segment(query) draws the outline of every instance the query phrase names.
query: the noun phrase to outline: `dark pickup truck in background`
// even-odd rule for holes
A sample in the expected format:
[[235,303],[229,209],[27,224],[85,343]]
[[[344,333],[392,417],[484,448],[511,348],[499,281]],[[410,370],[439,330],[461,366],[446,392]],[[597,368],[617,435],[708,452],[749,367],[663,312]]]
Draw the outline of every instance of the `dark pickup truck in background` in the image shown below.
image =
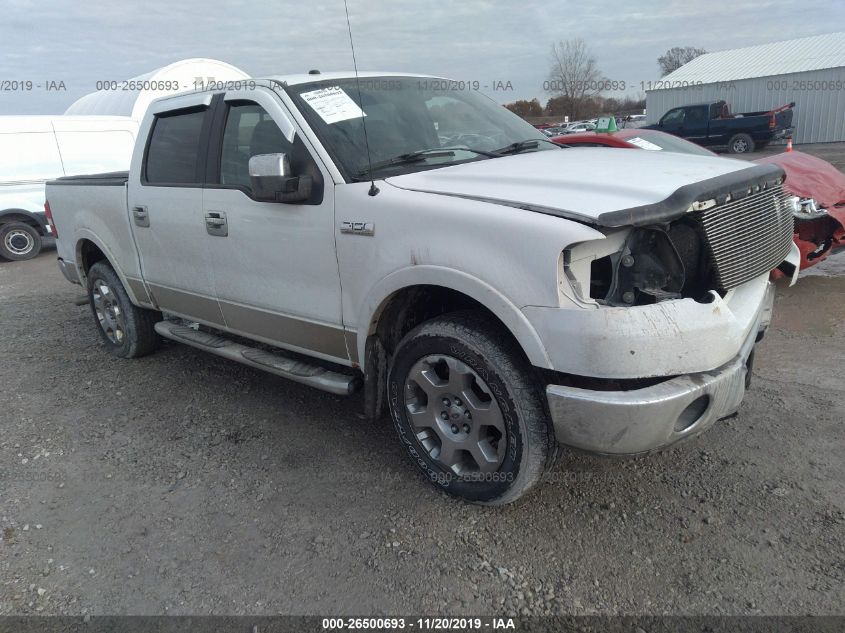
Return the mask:
[[675,135],[707,147],[726,147],[728,152],[738,154],[751,152],[764,147],[771,141],[791,136],[793,131],[792,124],[794,102],[769,111],[751,112],[732,114],[728,105],[724,100],[707,103],[681,106],[668,110],[657,123],[646,127]]

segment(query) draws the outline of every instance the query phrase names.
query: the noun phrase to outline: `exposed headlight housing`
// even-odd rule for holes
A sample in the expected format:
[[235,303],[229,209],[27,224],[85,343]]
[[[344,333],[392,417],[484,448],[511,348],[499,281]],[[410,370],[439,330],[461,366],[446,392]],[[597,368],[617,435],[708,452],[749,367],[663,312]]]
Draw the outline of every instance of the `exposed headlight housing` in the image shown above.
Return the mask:
[[827,210],[819,206],[817,202],[811,198],[801,198],[797,196],[792,196],[789,201],[793,215],[796,219],[801,220],[815,219],[827,215]]

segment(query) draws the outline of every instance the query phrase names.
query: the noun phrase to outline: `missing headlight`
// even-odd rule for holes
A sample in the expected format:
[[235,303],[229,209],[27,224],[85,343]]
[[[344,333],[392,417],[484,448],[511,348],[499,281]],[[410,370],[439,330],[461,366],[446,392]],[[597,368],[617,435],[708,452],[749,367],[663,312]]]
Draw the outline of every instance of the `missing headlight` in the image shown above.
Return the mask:
[[700,236],[694,228],[679,221],[667,227],[657,226],[635,229],[628,236],[621,251],[593,260],[591,264],[590,296],[601,303],[617,306],[644,305],[664,300],[690,297],[697,299],[708,296],[707,265],[703,254]]

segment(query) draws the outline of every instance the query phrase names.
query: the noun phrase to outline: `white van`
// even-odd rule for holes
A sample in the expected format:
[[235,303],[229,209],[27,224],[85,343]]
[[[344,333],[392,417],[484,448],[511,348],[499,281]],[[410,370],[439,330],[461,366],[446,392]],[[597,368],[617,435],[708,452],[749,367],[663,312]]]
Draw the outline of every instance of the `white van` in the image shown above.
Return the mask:
[[42,237],[50,233],[45,217],[45,181],[63,176],[128,170],[139,124],[128,117],[106,116],[0,116],[0,259],[23,260],[34,258],[40,252]]

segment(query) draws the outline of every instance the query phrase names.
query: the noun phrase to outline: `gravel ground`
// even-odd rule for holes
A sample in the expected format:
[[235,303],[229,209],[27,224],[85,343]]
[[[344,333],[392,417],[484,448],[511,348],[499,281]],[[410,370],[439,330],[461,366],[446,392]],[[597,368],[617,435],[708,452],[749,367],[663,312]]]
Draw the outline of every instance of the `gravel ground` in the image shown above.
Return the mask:
[[103,350],[88,308],[73,304],[81,290],[65,282],[56,268],[54,251],[26,263],[0,263],[0,385],[0,531],[0,614],[548,614],[845,614],[845,484],[842,365],[845,306],[844,252],[792,288],[780,285],[773,328],[757,350],[754,383],[738,417],[673,450],[631,461],[568,453],[536,492],[516,505],[494,510],[452,501],[425,483],[406,460],[388,420],[374,425],[361,418],[361,399],[345,400],[175,344],[139,361],[116,360]]

